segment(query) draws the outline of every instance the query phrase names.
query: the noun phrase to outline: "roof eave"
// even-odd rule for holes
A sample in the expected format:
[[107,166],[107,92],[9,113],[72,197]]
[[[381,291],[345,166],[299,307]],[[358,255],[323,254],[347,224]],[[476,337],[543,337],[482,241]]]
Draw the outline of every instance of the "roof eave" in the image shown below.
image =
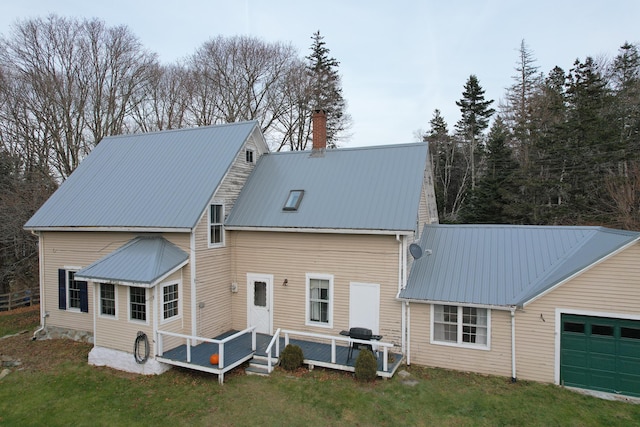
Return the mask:
[[414,234],[415,230],[394,230],[372,229],[334,228],[320,228],[298,227],[265,227],[233,226],[225,226],[225,229],[231,231],[251,231],[274,232],[290,232],[307,233],[330,234],[359,234],[382,235],[410,235]]
[[73,231],[106,232],[104,231],[113,232],[147,233],[188,233],[193,230],[189,227],[147,227],[125,226],[43,226],[35,226],[29,227],[25,226],[24,229],[30,231],[36,232],[51,231],[61,232],[64,231]]

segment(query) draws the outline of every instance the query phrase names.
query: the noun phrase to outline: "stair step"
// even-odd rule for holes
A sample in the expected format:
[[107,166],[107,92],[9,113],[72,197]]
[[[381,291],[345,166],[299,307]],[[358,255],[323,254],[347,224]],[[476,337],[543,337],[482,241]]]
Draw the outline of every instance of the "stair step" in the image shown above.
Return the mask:
[[270,375],[267,370],[265,366],[265,368],[260,368],[253,366],[250,365],[249,367],[245,368],[245,373],[248,375],[268,376]]

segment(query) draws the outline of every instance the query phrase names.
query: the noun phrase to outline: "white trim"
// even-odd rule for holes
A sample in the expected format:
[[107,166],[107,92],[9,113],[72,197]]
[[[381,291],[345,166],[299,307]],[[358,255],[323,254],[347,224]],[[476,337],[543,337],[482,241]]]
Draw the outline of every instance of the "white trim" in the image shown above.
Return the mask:
[[141,287],[148,288],[152,288],[154,287],[163,281],[168,277],[185,266],[189,262],[189,258],[155,280],[155,281],[148,283],[112,280],[108,278],[104,278],[89,276],[84,276],[80,275],[74,276],[81,280],[88,281],[105,283],[123,286]]
[[190,294],[191,300],[190,299],[191,309],[191,333],[193,336],[197,336],[197,326],[198,328],[197,319],[197,297],[196,293],[197,289],[196,274],[196,252],[195,233],[195,229],[190,235],[190,284],[191,290]]
[[396,296],[396,300],[414,303],[426,304],[433,305],[453,305],[469,307],[484,308],[491,310],[495,310],[510,311],[512,306],[500,306],[483,304],[465,303],[458,302],[454,301],[426,300],[421,300],[409,298],[403,298]]
[[[64,266],[63,268],[65,271],[65,294],[66,304],[65,302],[66,307],[65,311],[70,312],[77,313],[81,313],[81,307],[71,307],[70,304],[71,300],[70,295],[70,290],[69,273],[74,273],[74,282],[81,281],[87,281],[81,278],[83,277],[77,278],[75,274],[78,271],[82,269],[82,267],[71,267]],[[78,296],[79,301],[79,305],[82,305],[81,302],[80,296]],[[87,284],[87,293],[88,291],[88,282]]]
[[[133,286],[128,288],[127,295],[127,319],[128,323],[149,325],[149,318],[151,317],[149,301],[149,294],[148,290],[149,288]],[[131,288],[135,288],[134,287],[139,288],[144,290],[145,300],[145,319],[144,321],[137,319],[131,319]]]
[[[176,280],[172,280],[159,284],[158,287],[160,289],[159,294],[158,301],[159,305],[158,310],[158,316],[160,320],[160,326],[183,318],[182,309],[182,301],[183,297],[182,282],[181,278]],[[177,290],[178,294],[177,299],[178,310],[178,314],[165,319],[164,306],[164,290],[167,286],[177,285]]]
[[[306,273],[305,288],[305,325],[326,328],[333,328],[334,285],[334,276],[330,274],[316,273]],[[310,303],[310,297],[309,293],[310,289],[310,279],[327,280],[329,283],[329,290],[328,313],[327,315],[328,319],[327,323],[312,321],[310,319],[309,307]]]
[[[434,338],[434,305],[444,305],[442,304],[431,304],[430,311],[430,344],[478,350],[491,351],[491,309],[480,307],[475,307],[470,305],[452,304],[443,304],[457,307],[457,332],[458,342],[439,341]],[[487,323],[486,327],[487,331],[487,340],[486,344],[480,344],[466,343],[462,342],[462,335],[463,321],[462,308],[464,307],[479,308],[485,309],[487,316]]]
[[[98,317],[106,319],[114,320],[118,320],[118,312],[119,314],[118,305],[118,290],[119,286],[115,284],[106,282],[92,282],[97,286],[93,293],[97,293],[97,299],[94,295],[94,300],[97,300],[97,306],[95,309],[98,313]],[[114,292],[115,314],[113,315],[102,314],[102,301],[101,288],[103,284],[108,285],[112,285],[114,288]]]
[[[225,217],[226,211],[225,202],[217,200],[213,200],[208,203],[207,208],[207,240],[208,248],[216,248],[225,247]],[[211,229],[212,225],[219,225],[221,232],[221,242],[212,243],[211,238]],[[220,222],[212,223],[211,212],[211,206],[221,206]]]
[[252,286],[255,281],[261,281],[267,283],[267,300],[269,316],[269,334],[273,335],[273,323],[274,309],[273,305],[274,297],[274,276],[270,274],[252,273],[247,273],[247,328],[252,327],[251,322],[252,320],[251,311],[253,304],[253,297]]
[[534,302],[538,299],[546,295],[556,289],[560,286],[566,283],[589,270],[599,264],[625,250],[640,241],[640,236],[627,244],[608,254],[575,273],[559,282],[551,287],[536,295],[530,299],[522,303],[523,308],[527,305]]
[[88,231],[95,232],[99,231],[136,233],[187,233],[191,231],[191,228],[175,227],[170,227],[166,228],[160,227],[111,227],[105,226],[95,227],[91,226],[71,227],[67,226],[61,227],[55,227],[30,227],[25,229],[33,232],[52,231],[56,232],[65,231],[71,231],[86,232]]
[[555,338],[554,361],[554,382],[556,385],[560,385],[560,357],[561,335],[562,329],[561,318],[563,314],[577,315],[595,317],[603,317],[617,319],[640,321],[640,315],[625,313],[602,312],[598,311],[564,308],[555,308]]
[[231,231],[251,231],[274,232],[314,233],[337,234],[351,234],[374,235],[388,235],[393,236],[397,235],[408,236],[413,235],[415,231],[399,230],[357,229],[318,228],[292,227],[284,227],[280,228],[276,227],[255,227],[233,226],[225,225],[225,229]]

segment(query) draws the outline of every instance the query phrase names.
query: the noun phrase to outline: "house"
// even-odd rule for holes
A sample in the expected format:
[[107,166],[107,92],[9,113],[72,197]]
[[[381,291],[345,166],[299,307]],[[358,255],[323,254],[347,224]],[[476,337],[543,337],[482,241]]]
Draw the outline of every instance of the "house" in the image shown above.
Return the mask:
[[325,115],[317,112],[314,116],[314,150],[303,152],[270,153],[257,123],[253,122],[105,138],[24,226],[39,236],[42,334],[70,336],[94,342],[88,362],[139,373],[160,373],[168,368],[166,350],[179,348],[183,340],[207,342],[229,331],[250,330],[270,335],[281,329],[332,337],[353,326],[367,326],[400,352],[406,347],[404,304],[395,298],[406,281],[409,263],[407,248],[419,235],[424,224],[438,221],[426,143],[326,150]]
[[407,283],[398,296],[407,306],[409,345],[406,352],[408,362],[431,366],[518,378],[640,397],[640,233],[592,227],[482,225],[433,225],[425,226],[419,242],[410,248],[416,256]]

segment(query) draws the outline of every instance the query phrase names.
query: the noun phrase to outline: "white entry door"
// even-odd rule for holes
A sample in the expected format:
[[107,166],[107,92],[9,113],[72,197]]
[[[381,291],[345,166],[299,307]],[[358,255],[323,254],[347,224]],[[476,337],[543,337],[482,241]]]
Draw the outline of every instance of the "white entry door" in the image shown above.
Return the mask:
[[362,327],[370,329],[374,335],[379,334],[380,289],[379,284],[350,282],[350,288],[349,311],[349,327]]
[[247,304],[248,308],[247,319],[249,327],[256,326],[256,333],[272,334],[272,305],[273,299],[272,292],[273,276],[269,275],[247,274]]

